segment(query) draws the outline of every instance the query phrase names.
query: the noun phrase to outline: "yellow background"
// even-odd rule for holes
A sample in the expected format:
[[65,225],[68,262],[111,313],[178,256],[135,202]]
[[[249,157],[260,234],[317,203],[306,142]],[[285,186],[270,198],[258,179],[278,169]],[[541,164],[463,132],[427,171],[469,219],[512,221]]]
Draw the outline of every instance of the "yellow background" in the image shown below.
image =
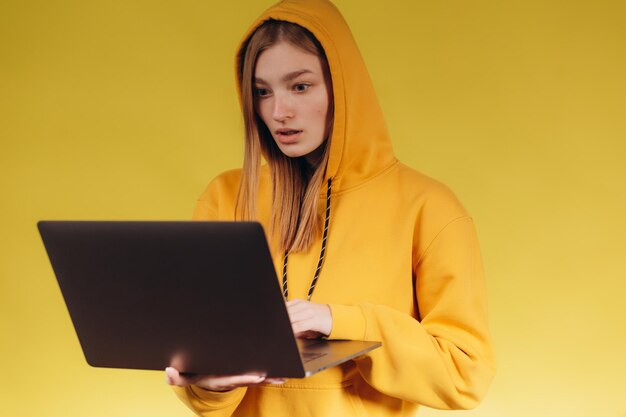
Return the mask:
[[[556,416],[626,416],[626,192],[626,7],[622,0],[440,1],[384,1],[338,0],[366,59],[388,121],[399,159],[453,187],[477,221],[488,279],[491,321],[500,367],[488,397],[477,410],[458,415],[499,417]],[[235,98],[232,65],[234,48],[247,25],[270,2],[154,1],[3,0],[0,4],[0,414],[8,416],[179,416],[190,415],[164,384],[161,372],[93,369],[86,365],[35,226],[38,219],[189,219],[195,200],[208,180],[222,170],[241,165],[241,122]],[[175,300],[162,300],[173,308],[186,307]],[[423,408],[421,416],[447,415]]]

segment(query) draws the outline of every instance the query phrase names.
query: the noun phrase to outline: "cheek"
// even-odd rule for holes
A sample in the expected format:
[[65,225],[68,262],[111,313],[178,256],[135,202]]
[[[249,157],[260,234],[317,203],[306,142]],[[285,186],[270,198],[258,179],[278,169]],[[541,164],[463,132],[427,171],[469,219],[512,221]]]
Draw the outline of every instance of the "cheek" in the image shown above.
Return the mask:
[[322,103],[319,107],[317,113],[317,118],[320,124],[324,126],[325,130],[328,123],[328,104],[326,103]]
[[324,119],[327,117],[329,109],[329,98],[326,92],[324,91],[321,95],[319,102],[318,114]]
[[325,119],[328,111],[328,100],[326,97],[322,96],[315,101],[314,107],[313,105],[315,115],[319,118],[324,119]]

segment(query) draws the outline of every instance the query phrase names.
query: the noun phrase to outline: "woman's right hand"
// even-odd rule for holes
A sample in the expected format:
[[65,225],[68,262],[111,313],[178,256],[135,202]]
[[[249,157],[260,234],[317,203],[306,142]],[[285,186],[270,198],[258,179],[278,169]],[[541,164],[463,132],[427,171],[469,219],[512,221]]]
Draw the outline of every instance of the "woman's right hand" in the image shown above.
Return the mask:
[[199,387],[210,391],[223,392],[229,391],[238,387],[242,387],[266,383],[279,384],[284,382],[284,379],[274,378],[266,378],[265,376],[256,374],[250,374],[227,376],[216,376],[196,374],[192,375],[181,374],[178,370],[172,367],[165,368],[166,377],[166,381],[169,385],[173,385],[181,387],[185,387],[192,384]]

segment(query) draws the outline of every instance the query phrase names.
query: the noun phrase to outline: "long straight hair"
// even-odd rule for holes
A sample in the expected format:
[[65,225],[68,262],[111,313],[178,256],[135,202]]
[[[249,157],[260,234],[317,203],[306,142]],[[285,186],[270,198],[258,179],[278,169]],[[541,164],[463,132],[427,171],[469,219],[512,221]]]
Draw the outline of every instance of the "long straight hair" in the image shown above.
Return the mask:
[[[334,111],[331,79],[329,66],[322,46],[312,33],[297,24],[275,20],[268,20],[258,27],[241,49],[238,58],[238,77],[245,128],[245,145],[243,171],[239,187],[235,211],[235,216],[241,220],[255,220],[257,215],[257,199],[262,155],[269,165],[272,182],[272,206],[270,228],[270,235],[277,238],[278,249],[287,252],[297,252],[306,251],[314,241],[321,231],[321,214],[318,210],[318,202],[329,156],[331,129]],[[329,97],[328,122],[328,136],[322,145],[322,154],[318,164],[314,167],[310,166],[304,157],[291,158],[283,154],[276,144],[268,128],[255,110],[254,75],[257,59],[263,51],[280,42],[287,42],[320,58]]]

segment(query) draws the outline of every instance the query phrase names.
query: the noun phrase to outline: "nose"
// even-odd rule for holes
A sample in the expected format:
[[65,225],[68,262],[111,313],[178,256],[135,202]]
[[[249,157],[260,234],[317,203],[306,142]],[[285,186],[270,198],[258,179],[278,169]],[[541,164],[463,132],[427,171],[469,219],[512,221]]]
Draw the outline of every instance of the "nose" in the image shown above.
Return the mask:
[[293,117],[293,104],[290,97],[286,94],[276,94],[274,99],[272,117],[276,121],[281,122],[285,120]]

